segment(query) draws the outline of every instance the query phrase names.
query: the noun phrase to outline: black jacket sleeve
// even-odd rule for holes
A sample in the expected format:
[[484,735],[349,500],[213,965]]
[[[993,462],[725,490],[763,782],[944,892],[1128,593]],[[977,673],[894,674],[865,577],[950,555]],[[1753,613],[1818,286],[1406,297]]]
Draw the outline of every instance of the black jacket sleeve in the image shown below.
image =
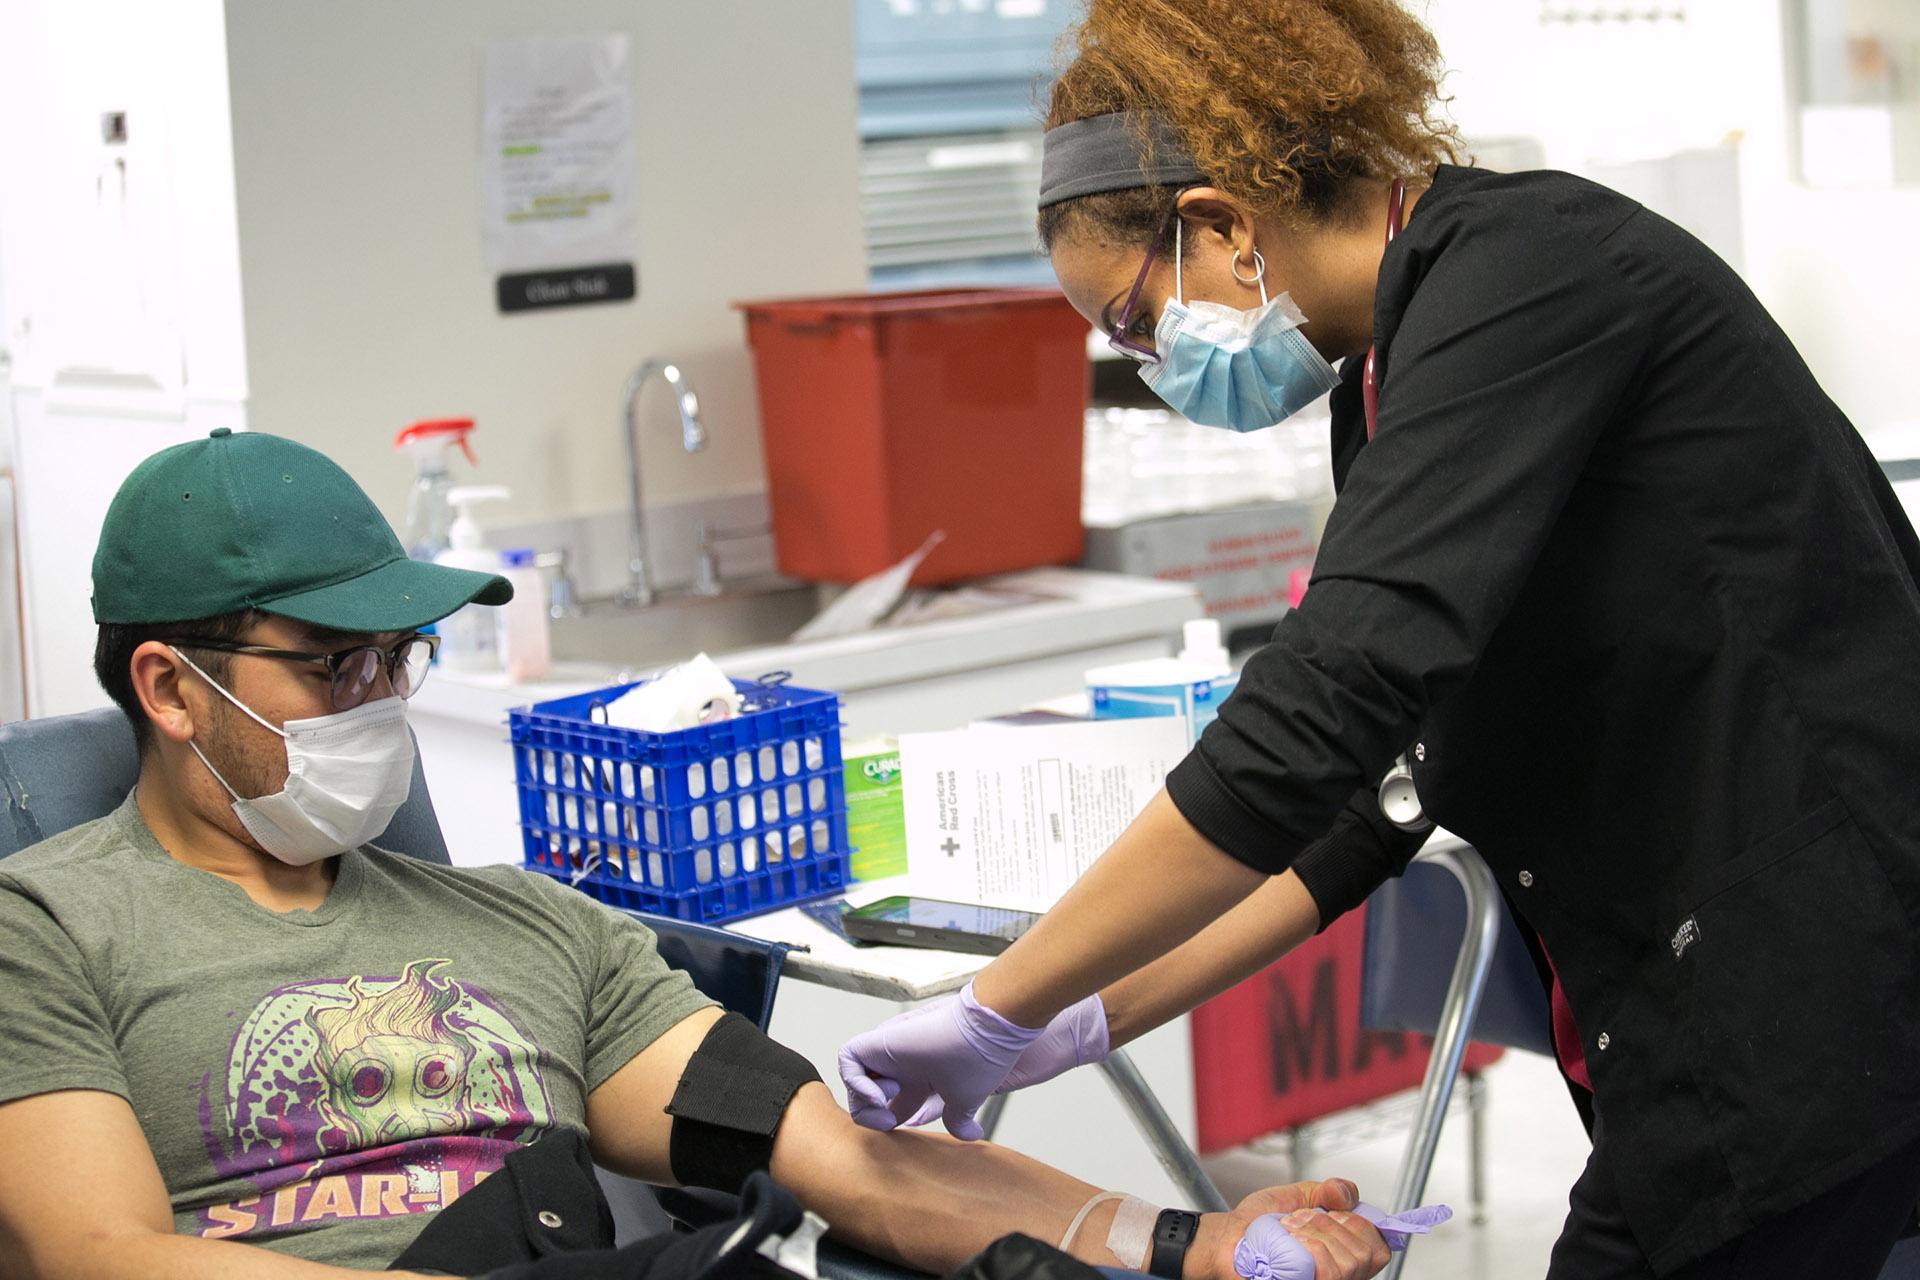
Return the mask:
[[1329,832],[1302,851],[1292,866],[1317,905],[1320,933],[1347,912],[1362,904],[1387,879],[1401,875],[1428,839],[1428,832],[1408,832],[1391,824],[1380,811],[1375,787],[1362,787],[1336,818]]
[[1428,709],[1462,684],[1515,599],[1595,446],[1630,394],[1645,347],[1634,291],[1597,240],[1570,229],[1541,200],[1456,199],[1389,250],[1382,267],[1375,331],[1392,335],[1381,347],[1379,433],[1355,457],[1325,532],[1309,593],[1245,669],[1237,690],[1167,784],[1177,808],[1210,841],[1254,868],[1278,874],[1330,828],[1343,802],[1380,776],[1409,744]]

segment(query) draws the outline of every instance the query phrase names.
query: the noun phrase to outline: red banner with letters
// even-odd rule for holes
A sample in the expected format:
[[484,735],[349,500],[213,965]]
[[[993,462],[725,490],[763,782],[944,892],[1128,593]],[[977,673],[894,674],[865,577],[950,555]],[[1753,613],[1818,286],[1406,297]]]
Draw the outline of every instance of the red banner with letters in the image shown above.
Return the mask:
[[[1351,912],[1269,968],[1192,1011],[1191,1024],[1199,1152],[1207,1155],[1420,1085],[1429,1055],[1430,1038],[1409,1033],[1364,1031],[1359,1022],[1364,907]],[[1466,1055],[1466,1070],[1479,1070],[1500,1058],[1501,1048],[1473,1044]]]

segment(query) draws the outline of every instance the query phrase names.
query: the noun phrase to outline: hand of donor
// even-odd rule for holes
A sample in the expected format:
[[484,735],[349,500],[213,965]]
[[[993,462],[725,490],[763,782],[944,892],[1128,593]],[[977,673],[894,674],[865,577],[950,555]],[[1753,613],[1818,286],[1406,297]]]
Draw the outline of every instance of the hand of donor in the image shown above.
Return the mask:
[[853,1119],[868,1128],[890,1130],[906,1115],[916,1125],[941,1116],[949,1133],[966,1141],[984,1137],[974,1112],[1005,1078],[1026,1049],[1047,1029],[1019,1027],[975,1000],[971,983],[957,995],[905,1012],[847,1042],[839,1052],[839,1066]]
[[[1423,1234],[1452,1215],[1446,1206],[1429,1206],[1392,1216],[1347,1194],[1344,1209],[1330,1202],[1343,1197],[1326,1195],[1324,1188],[1339,1186],[1350,1191],[1351,1184],[1327,1183],[1313,1205],[1287,1211],[1283,1206],[1255,1218],[1247,1225],[1234,1249],[1232,1271],[1243,1280],[1357,1280],[1377,1274],[1389,1261],[1391,1252],[1403,1251],[1411,1234]],[[1236,1214],[1246,1211],[1249,1202],[1244,1202]]]
[[1104,1005],[1097,992],[1056,1015],[1021,1055],[1003,1082],[993,1091],[997,1094],[1010,1092],[1046,1081],[1077,1067],[1105,1061],[1110,1052],[1109,1029]]

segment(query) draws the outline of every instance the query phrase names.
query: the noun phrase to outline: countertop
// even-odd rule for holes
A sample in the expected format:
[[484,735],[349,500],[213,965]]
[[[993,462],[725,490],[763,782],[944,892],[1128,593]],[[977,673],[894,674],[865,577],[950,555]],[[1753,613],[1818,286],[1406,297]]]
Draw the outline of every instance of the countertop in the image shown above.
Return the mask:
[[[980,584],[1044,598],[979,614],[813,642],[743,650],[712,656],[730,676],[751,680],[776,669],[791,672],[795,684],[847,693],[1125,642],[1145,636],[1177,636],[1183,622],[1198,615],[1193,589],[1184,585],[1072,568],[1050,568],[1005,575]],[[479,725],[501,726],[512,708],[613,684],[621,669],[607,663],[556,663],[547,680],[514,684],[504,676],[436,671],[413,698],[413,712]]]

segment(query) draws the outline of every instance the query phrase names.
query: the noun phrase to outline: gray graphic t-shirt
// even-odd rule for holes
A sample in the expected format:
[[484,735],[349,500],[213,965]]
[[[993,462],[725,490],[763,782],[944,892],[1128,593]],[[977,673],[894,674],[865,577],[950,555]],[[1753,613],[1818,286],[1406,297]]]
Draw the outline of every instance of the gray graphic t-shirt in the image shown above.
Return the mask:
[[130,1100],[169,1189],[177,1233],[245,1241],[336,1265],[383,1268],[442,1207],[500,1167],[507,1151],[562,1126],[584,1130],[585,1096],[671,1026],[711,1003],[658,957],[650,931],[561,884],[514,867],[451,868],[364,846],[341,857],[329,897],[318,910],[273,913],[258,906],[236,885],[171,858],[150,833],[131,798],[112,814],[0,861],[0,1102],[60,1089],[106,1090]]

